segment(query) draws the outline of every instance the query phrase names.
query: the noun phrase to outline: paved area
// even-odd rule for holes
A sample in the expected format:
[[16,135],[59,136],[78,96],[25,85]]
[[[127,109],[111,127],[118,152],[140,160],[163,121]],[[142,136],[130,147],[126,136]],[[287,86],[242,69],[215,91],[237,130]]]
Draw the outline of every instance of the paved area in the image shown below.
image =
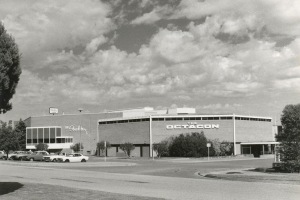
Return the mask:
[[[240,166],[250,166],[259,164],[266,165],[272,161],[266,160],[216,162],[190,163],[175,163],[171,160],[167,161],[151,162],[150,160],[138,161],[131,160],[123,162],[128,163],[136,163],[129,166],[98,167],[104,163],[100,162],[96,162],[98,166],[81,166],[82,163],[77,163],[75,168],[75,163],[70,163],[62,167],[60,166],[51,167],[51,164],[60,164],[58,163],[48,163],[46,167],[44,163],[30,163],[18,165],[18,162],[0,162],[0,171],[1,181],[9,182],[34,183],[56,185],[81,189],[90,189],[100,191],[141,196],[171,199],[263,199],[299,199],[300,195],[300,186],[296,184],[283,184],[279,182],[261,182],[257,181],[251,182],[241,181],[223,180],[212,178],[207,178],[194,173],[187,176],[181,177],[186,173],[198,171],[207,172],[202,174],[217,174],[221,175],[230,172],[235,172],[227,175],[238,175],[238,169],[246,169]],[[172,166],[177,169],[181,168],[185,173],[182,173],[178,176],[172,176],[178,173],[172,173],[167,176],[161,176],[160,174],[169,174]],[[150,164],[148,168],[144,169],[142,168]],[[151,166],[153,170],[149,172]],[[108,162],[113,163],[114,161]]]

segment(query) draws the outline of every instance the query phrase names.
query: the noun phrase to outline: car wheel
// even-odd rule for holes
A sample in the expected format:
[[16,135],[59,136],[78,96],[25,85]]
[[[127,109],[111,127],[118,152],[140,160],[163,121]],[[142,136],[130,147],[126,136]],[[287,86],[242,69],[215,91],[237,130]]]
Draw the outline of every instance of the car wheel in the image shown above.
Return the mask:
[[32,158],[28,159],[31,161],[34,161],[34,159]]
[[81,162],[86,162],[86,160],[84,159],[82,159]]
[[68,159],[66,159],[65,162],[70,162],[70,160]]
[[55,158],[51,161],[56,162],[57,162],[57,160]]

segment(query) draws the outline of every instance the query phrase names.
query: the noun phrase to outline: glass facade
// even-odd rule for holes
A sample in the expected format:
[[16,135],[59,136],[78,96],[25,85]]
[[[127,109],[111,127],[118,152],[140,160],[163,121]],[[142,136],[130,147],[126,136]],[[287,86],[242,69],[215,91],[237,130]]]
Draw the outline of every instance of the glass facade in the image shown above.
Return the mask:
[[53,144],[60,143],[73,143],[73,137],[67,136],[62,136],[61,133],[61,127],[37,127],[39,128],[32,127],[28,127],[26,130],[26,141],[27,145],[35,145],[39,143]]

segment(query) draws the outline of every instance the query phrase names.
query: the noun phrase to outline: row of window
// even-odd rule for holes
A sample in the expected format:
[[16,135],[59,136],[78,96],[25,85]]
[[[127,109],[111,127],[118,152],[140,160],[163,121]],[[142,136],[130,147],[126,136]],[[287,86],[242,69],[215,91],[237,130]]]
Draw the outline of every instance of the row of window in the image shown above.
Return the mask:
[[73,143],[73,138],[69,137],[61,137],[61,127],[43,127],[41,128],[27,128],[26,131],[26,140],[27,144],[50,143],[48,144],[63,143]]
[[[230,116],[223,116],[221,117],[183,117],[165,118],[152,118],[152,121],[182,121],[199,120],[231,120],[234,118]],[[136,119],[124,120],[108,121],[104,121],[98,123],[100,124],[108,124],[125,123],[136,122],[149,121],[149,118],[146,118],[142,119]],[[235,117],[236,120],[240,120],[255,121],[260,121],[271,122],[271,119],[258,118],[244,117]]]
[[52,139],[46,138],[40,138],[38,139],[28,139],[26,140],[27,144],[33,144],[44,143],[48,144],[63,143],[73,143],[73,138],[54,138],[56,139],[50,138]]

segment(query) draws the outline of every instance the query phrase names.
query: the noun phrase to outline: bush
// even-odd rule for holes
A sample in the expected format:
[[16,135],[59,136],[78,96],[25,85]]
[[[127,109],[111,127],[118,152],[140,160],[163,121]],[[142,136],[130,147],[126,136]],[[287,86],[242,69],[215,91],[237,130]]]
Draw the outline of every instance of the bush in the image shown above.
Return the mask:
[[48,144],[42,143],[40,143],[35,146],[37,151],[47,151],[48,149]]
[[169,149],[168,148],[168,141],[162,141],[158,143],[154,143],[153,145],[153,149],[156,153],[158,155],[156,156],[160,158],[162,156],[168,156]]
[[[80,150],[83,149],[83,145],[82,142],[80,146],[80,143],[76,143],[76,144],[71,146],[70,148],[75,152],[80,152]],[[80,147],[81,145],[81,148]]]
[[169,150],[170,156],[179,157],[202,157],[207,156],[207,139],[204,134],[203,132],[199,133],[195,132],[190,134],[189,133],[185,134],[181,134],[178,136],[174,138],[169,147]]
[[131,153],[131,151],[135,149],[135,147],[132,143],[126,142],[128,143],[124,143],[120,145],[120,149],[124,151],[127,156],[130,157]]

